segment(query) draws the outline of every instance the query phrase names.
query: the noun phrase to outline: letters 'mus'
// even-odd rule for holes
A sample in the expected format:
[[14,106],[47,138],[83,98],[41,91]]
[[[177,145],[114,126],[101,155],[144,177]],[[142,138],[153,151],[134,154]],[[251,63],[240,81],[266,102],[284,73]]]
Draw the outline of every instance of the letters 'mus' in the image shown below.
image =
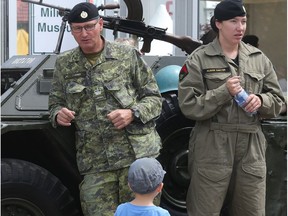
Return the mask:
[[[59,32],[61,28],[61,26],[59,25],[50,25],[46,23],[38,23],[38,32]],[[69,25],[68,24],[65,28],[66,33],[67,32],[71,32],[71,29]]]

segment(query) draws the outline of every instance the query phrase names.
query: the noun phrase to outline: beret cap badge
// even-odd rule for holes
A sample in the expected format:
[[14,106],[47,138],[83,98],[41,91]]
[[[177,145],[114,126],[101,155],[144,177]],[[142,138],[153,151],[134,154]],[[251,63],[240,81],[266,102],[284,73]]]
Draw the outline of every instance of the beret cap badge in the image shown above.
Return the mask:
[[99,15],[97,7],[93,4],[88,2],[83,2],[74,6],[70,12],[68,16],[68,22],[69,24],[74,23],[82,23],[97,19],[99,18]]
[[86,11],[82,11],[80,15],[82,19],[83,18],[84,19],[88,17],[88,13]]

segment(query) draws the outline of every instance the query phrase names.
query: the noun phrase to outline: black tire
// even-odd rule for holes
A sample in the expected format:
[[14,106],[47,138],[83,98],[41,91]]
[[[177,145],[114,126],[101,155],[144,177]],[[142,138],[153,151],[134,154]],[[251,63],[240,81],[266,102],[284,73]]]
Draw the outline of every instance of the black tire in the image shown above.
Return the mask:
[[165,94],[162,94],[163,99],[162,106],[162,110],[160,115],[156,121],[156,129],[162,140],[164,140],[168,137],[174,132],[179,129],[189,127],[192,129],[194,126],[195,122],[184,117],[184,116],[181,112],[178,103],[178,97],[176,93],[172,92],[169,92]]
[[2,159],[1,166],[1,216],[8,216],[13,215],[18,216],[22,215],[45,216],[71,216],[82,215],[76,207],[76,205],[67,188],[56,177],[46,170],[32,163],[25,161],[14,159]]
[[177,93],[170,93],[162,95],[164,100],[162,106],[162,113],[156,121],[156,129],[162,140],[162,148],[160,156],[157,158],[160,162],[166,171],[166,174],[164,178],[164,186],[161,198],[161,205],[169,211],[171,215],[186,215],[186,195],[190,180],[187,167],[188,165],[188,147],[190,134],[195,122],[184,117],[179,108]]

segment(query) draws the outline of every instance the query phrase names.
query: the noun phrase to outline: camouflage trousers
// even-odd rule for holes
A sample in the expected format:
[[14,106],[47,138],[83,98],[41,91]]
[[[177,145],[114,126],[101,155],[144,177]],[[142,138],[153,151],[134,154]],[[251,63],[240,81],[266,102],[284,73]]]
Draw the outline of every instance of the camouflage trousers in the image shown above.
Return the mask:
[[119,170],[103,172],[85,175],[83,180],[80,185],[80,198],[82,210],[85,216],[113,216],[116,209],[119,204],[125,202],[130,202],[133,198],[133,194],[129,187],[127,182],[128,168],[119,169]]
[[[113,216],[115,212],[118,205],[133,200],[134,196],[128,185],[128,167],[119,170],[113,171],[101,172],[93,174],[89,174],[85,175],[83,180],[80,185],[80,198],[82,210],[85,216]],[[160,195],[155,198],[154,202],[155,206],[160,204]]]

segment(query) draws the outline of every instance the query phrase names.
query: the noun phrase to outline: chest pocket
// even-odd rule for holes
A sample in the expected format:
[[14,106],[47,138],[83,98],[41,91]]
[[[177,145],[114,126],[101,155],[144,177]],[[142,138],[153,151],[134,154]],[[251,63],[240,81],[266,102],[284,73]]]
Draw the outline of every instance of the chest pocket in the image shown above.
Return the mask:
[[256,93],[260,93],[262,92],[263,84],[264,74],[256,73],[252,71],[247,72],[247,71],[244,72],[245,78],[245,88],[248,92],[256,94]]
[[207,72],[203,74],[204,80],[206,84],[207,88],[207,90],[211,90],[217,88],[226,82],[226,81],[231,75],[231,73],[229,72]]
[[68,108],[76,112],[78,112],[82,101],[86,95],[86,86],[79,84],[75,82],[71,81],[72,82],[67,83],[66,88],[66,100]]
[[120,104],[122,108],[126,108],[131,107],[131,106],[134,102],[134,100],[132,96],[129,92],[129,89],[125,86],[128,86],[124,84],[127,83],[123,80],[121,78],[118,78],[106,83],[104,83],[104,85],[108,94],[112,95],[113,98]]

